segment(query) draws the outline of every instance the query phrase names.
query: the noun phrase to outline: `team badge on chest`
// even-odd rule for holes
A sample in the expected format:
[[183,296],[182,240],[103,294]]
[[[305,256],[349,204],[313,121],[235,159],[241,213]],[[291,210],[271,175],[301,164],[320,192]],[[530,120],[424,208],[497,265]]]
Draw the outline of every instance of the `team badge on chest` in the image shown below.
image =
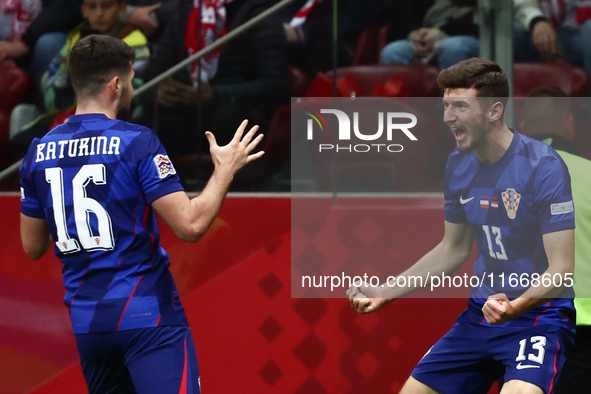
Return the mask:
[[508,188],[507,190],[501,193],[503,203],[506,210],[507,214],[510,219],[514,219],[516,216],[516,212],[519,206],[521,195],[514,190],[516,189]]

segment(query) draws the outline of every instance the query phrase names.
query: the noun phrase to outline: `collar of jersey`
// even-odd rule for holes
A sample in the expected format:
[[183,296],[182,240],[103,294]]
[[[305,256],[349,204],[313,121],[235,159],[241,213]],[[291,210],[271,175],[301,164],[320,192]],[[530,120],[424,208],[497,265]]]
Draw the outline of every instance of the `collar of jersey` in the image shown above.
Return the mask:
[[480,166],[484,166],[487,167],[496,165],[501,164],[510,158],[515,150],[520,138],[519,139],[520,134],[514,128],[510,128],[514,135],[510,145],[500,159],[495,162],[491,163],[486,162],[482,162],[476,158]]
[[88,113],[90,114],[86,114],[72,115],[68,118],[67,123],[79,122],[86,121],[103,121],[112,120],[105,115],[106,114],[98,113]]

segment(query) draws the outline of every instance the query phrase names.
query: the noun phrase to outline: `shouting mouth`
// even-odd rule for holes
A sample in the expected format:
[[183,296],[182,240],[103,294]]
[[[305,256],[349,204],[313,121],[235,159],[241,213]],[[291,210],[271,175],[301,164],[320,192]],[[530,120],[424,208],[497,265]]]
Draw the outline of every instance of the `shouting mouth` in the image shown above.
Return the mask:
[[466,133],[464,129],[458,128],[452,128],[451,130],[454,134],[456,140],[459,141],[463,139],[466,135]]

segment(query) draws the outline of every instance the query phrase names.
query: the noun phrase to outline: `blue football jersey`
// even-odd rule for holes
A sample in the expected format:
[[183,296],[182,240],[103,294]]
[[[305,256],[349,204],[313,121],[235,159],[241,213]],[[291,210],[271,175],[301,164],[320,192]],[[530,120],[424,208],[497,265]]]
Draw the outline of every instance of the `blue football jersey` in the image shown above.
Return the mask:
[[[543,246],[542,234],[574,228],[574,207],[572,201],[570,179],[567,168],[556,152],[548,145],[522,135],[512,129],[514,135],[510,147],[498,161],[493,163],[481,163],[473,151],[465,154],[455,150],[448,158],[445,176],[445,220],[455,223],[467,222],[472,224],[478,249],[478,255],[474,264],[474,275],[482,279],[478,286],[472,287],[470,305],[480,309],[488,296],[503,292],[511,299],[518,297],[526,290],[536,277],[541,281],[533,284],[541,287],[542,274],[548,267],[548,260]],[[567,315],[574,325],[573,291],[569,286],[559,297],[551,302],[526,313],[520,319],[509,324],[538,324],[547,319],[551,322]],[[558,285],[567,281],[563,276],[546,278]]]
[[63,279],[66,290],[65,303],[69,309],[74,333],[92,333],[170,325],[188,325],[169,267],[169,257],[160,245],[158,224],[150,204],[158,198],[170,193],[183,190],[175,170],[163,147],[155,134],[145,127],[109,118],[102,114],[72,115],[66,123],[57,127],[41,138],[33,141],[20,169],[21,183],[21,212],[27,216],[46,219],[55,244],[55,253],[63,262]]

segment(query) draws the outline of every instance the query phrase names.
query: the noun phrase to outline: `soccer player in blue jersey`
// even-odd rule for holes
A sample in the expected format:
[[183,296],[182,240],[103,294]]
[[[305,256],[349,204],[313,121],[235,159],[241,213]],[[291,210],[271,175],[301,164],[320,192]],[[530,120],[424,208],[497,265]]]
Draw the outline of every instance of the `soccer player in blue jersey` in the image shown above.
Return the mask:
[[[401,393],[487,393],[493,382],[500,378],[504,380],[502,394],[535,394],[552,392],[565,359],[565,350],[572,346],[575,321],[572,286],[574,259],[574,214],[568,170],[554,149],[505,126],[503,115],[508,95],[508,82],[500,67],[492,61],[472,58],[441,71],[438,82],[443,91],[444,120],[454,135],[457,147],[449,156],[445,173],[445,221],[443,241],[401,275],[405,276],[452,275],[469,257],[475,239],[479,253],[474,264],[474,275],[486,278],[482,285],[472,289],[468,307],[458,318],[456,324],[422,358],[403,387]],[[371,313],[417,288],[373,287],[363,285],[346,290],[351,304],[359,313]],[[521,281],[508,278],[526,278]]]
[[90,393],[200,393],[200,385],[196,354],[188,323],[169,269],[169,258],[159,241],[159,232],[155,213],[159,214],[179,238],[192,242],[199,240],[215,219],[235,173],[246,164],[262,156],[263,152],[250,154],[263,136],[254,137],[258,127],[253,127],[243,136],[248,122],[243,121],[229,145],[219,147],[212,132],[206,132],[215,169],[207,185],[196,198],[190,199],[184,191],[170,159],[155,134],[145,127],[125,122],[133,95],[132,87],[134,50],[118,39],[104,35],[92,35],[78,41],[73,48],[69,60],[71,79],[77,98],[76,114],[41,138],[33,141],[21,168],[21,237],[25,252],[33,259],[39,259],[51,245],[63,264],[63,277],[66,290],[65,303],[69,310],[83,370]]

